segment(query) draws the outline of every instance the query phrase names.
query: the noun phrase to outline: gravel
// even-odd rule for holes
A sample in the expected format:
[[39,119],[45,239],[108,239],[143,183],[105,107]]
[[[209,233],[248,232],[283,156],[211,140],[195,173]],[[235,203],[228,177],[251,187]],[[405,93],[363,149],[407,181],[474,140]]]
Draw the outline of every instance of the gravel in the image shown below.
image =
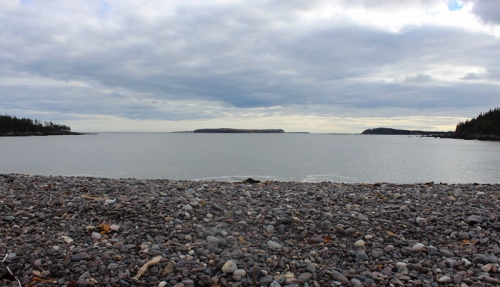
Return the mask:
[[427,183],[398,185],[386,183],[365,184],[273,182],[251,184],[218,182],[158,180],[114,179],[85,177],[39,176],[10,174],[0,177],[0,254],[4,261],[0,263],[0,286],[19,286],[18,279],[23,286],[214,286],[274,286],[480,286],[499,286],[500,226],[500,185],[478,184],[441,184]]

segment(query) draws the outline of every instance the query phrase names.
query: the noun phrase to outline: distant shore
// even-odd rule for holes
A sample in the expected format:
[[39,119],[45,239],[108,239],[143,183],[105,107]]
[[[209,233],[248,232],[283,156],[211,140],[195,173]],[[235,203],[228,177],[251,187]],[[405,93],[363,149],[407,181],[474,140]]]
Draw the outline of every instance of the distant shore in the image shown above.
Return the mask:
[[67,131],[56,131],[54,132],[47,133],[37,132],[22,132],[20,133],[16,132],[0,133],[0,137],[17,137],[36,136],[43,136],[62,135],[84,135],[88,133],[69,132]]
[[282,129],[243,129],[223,128],[207,128],[203,129],[197,129],[192,132],[194,133],[284,133],[286,132]]
[[472,134],[460,135],[454,134],[450,135],[446,134],[444,135],[430,135],[428,136],[443,138],[459,139],[466,140],[471,140],[490,141],[500,141],[500,136],[487,134]]
[[479,134],[481,133],[465,134],[467,133],[458,134],[452,131],[429,131],[411,130],[407,130],[387,128],[375,128],[365,130],[360,134],[365,135],[407,135],[427,137],[456,139],[471,140],[498,141],[500,141],[500,136],[489,134]]

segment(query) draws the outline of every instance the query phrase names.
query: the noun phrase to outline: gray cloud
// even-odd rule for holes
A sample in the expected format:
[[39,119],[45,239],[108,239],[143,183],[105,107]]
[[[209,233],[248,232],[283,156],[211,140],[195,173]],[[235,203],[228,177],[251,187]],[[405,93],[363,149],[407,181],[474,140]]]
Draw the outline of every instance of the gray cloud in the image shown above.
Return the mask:
[[409,76],[405,77],[404,82],[409,83],[418,83],[416,84],[424,83],[428,83],[433,81],[432,77],[426,74],[418,74],[414,76]]
[[500,81],[500,69],[496,68],[489,68],[491,69],[487,69],[487,71],[483,73],[473,73],[475,72],[465,74],[464,76],[459,79],[464,80],[483,80],[496,81]]
[[474,7],[473,12],[479,16],[485,21],[493,23],[500,24],[500,2],[495,0],[474,0],[473,3],[474,3]]
[[[426,24],[405,27],[398,33],[389,32],[336,15],[310,23],[303,19],[303,14],[327,2],[321,1],[293,1],[265,3],[209,5],[202,1],[196,5],[181,4],[167,7],[142,7],[120,2],[87,1],[54,1],[47,4],[34,1],[18,7],[0,4],[0,10],[9,11],[0,15],[0,38],[0,86],[3,92],[0,97],[6,109],[61,113],[110,115],[138,119],[184,120],[214,118],[225,108],[245,109],[279,107],[302,107],[305,112],[310,105],[325,105],[324,114],[337,107],[353,112],[357,109],[413,109],[417,114],[424,109],[462,109],[498,105],[495,83],[459,81],[477,79],[498,79],[500,59],[498,39],[486,34],[469,32],[459,27]],[[359,1],[339,1],[339,5],[381,10],[406,8],[398,1]],[[456,77],[457,83],[450,84],[442,79],[448,76],[446,67],[479,67],[489,71],[487,76],[464,70]],[[430,7],[434,1],[414,1],[415,7]],[[491,3],[480,0],[473,10],[487,18],[478,11]],[[200,109],[208,103],[214,103],[213,112]],[[23,79],[18,85],[8,79]]]

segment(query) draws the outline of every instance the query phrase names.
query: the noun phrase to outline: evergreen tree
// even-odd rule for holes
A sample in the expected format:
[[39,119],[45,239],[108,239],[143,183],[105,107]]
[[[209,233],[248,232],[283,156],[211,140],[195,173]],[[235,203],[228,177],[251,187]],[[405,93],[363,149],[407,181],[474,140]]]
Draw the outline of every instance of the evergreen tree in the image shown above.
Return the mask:
[[16,116],[4,115],[0,115],[0,134],[34,134],[38,133],[43,134],[62,134],[71,132],[71,128],[66,125],[57,124],[51,121],[49,122],[46,121],[42,123],[42,121],[37,119],[33,120],[28,118],[17,118]]
[[500,108],[499,107],[492,109],[486,113],[480,113],[477,117],[470,120],[466,120],[465,122],[461,122],[457,124],[455,132],[457,136],[464,136],[476,134],[485,135],[491,135],[500,136]]

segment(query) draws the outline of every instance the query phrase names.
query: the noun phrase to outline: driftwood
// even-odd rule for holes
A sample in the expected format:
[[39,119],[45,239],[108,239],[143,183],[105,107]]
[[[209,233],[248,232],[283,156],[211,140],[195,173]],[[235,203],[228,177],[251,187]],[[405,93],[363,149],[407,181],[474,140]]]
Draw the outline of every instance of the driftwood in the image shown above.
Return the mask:
[[133,277],[133,279],[137,279],[146,273],[149,267],[158,263],[162,258],[162,256],[158,256],[156,257],[155,257],[143,265],[140,269],[135,277]]
[[104,198],[100,196],[86,195],[82,195],[81,197],[86,199],[99,201],[102,200],[106,200],[109,198]]

